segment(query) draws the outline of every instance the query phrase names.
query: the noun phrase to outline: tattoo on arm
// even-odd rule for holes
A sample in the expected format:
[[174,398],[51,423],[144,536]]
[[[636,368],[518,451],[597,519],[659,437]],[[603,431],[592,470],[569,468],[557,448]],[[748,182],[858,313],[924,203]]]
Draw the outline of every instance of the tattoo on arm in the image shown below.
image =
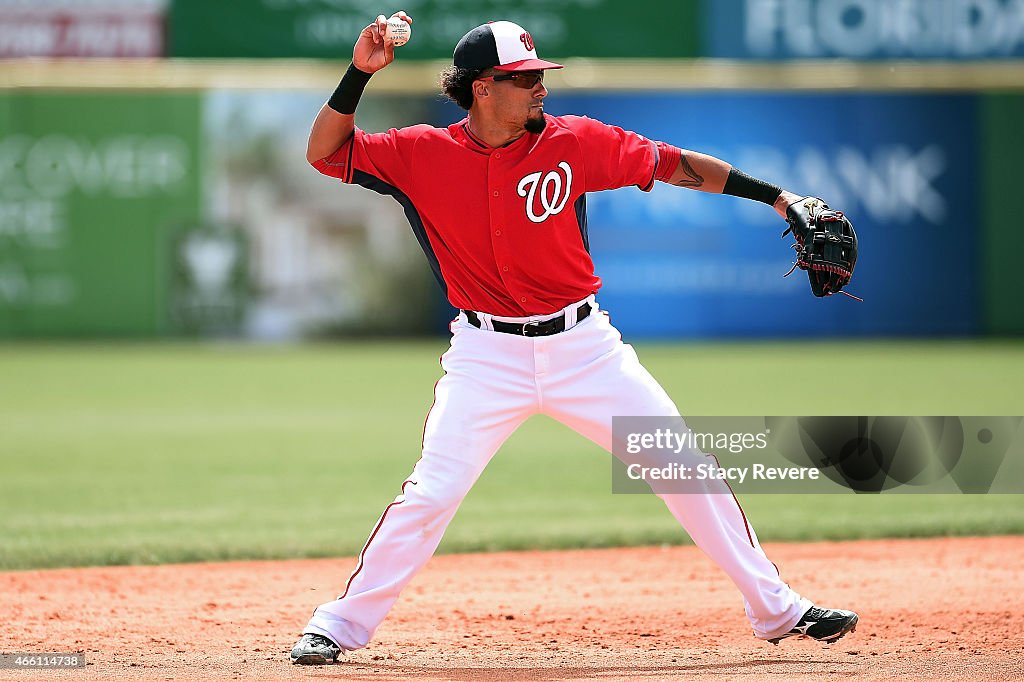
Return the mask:
[[676,177],[672,184],[682,187],[697,189],[701,188],[704,184],[704,178],[698,173],[695,170],[689,162],[685,153],[681,153],[679,160],[679,164],[676,169],[676,174],[682,173],[683,177]]

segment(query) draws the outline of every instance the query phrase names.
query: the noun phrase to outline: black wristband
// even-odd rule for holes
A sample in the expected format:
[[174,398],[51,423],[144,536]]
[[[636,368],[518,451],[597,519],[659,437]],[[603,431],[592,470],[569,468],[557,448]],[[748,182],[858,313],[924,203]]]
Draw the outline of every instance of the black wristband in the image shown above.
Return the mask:
[[354,64],[350,64],[345,74],[327,103],[330,108],[339,113],[348,115],[354,114],[359,100],[364,89],[372,75],[356,68]]
[[722,193],[763,202],[769,205],[773,205],[782,192],[781,188],[750,176],[734,168],[730,172]]

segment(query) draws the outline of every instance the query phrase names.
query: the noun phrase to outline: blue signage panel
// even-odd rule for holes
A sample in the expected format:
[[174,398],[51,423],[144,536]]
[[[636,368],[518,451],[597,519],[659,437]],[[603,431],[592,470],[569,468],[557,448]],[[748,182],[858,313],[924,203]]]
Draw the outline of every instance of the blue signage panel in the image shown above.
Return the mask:
[[981,227],[977,199],[977,101],[973,96],[693,94],[550,95],[546,109],[553,114],[581,113],[686,148],[715,155],[750,173],[801,194],[820,196],[852,219],[860,239],[860,258],[850,291],[866,299],[862,304],[841,295],[819,300],[811,295],[805,273],[798,271],[783,279],[792,262],[791,237],[779,238],[786,225],[768,205],[734,197],[708,194],[657,183],[649,195],[633,187],[588,195],[589,240],[597,271],[606,283],[598,299],[630,337],[944,335],[970,334],[978,329],[977,244]]
[[1015,0],[703,0],[705,55],[713,57],[764,59],[838,58],[861,59],[998,59],[1024,56],[1024,2]]

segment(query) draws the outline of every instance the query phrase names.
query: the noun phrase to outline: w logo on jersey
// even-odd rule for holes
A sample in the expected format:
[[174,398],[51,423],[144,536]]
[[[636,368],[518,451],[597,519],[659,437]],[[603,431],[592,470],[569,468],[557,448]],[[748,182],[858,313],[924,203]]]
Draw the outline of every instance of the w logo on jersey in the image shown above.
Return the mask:
[[517,187],[518,195],[526,198],[526,214],[531,222],[540,223],[548,218],[561,212],[565,206],[571,193],[572,177],[572,171],[570,165],[563,161],[558,163],[558,168],[564,172],[564,179],[556,169],[545,173],[539,171],[527,175],[520,180]]

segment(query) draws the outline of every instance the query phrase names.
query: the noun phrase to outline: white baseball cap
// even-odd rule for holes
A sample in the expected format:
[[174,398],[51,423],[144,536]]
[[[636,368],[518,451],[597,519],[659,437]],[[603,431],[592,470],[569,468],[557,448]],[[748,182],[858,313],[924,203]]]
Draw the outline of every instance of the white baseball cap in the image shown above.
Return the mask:
[[480,69],[492,68],[502,71],[526,71],[564,68],[559,64],[539,59],[531,36],[526,30],[517,24],[509,21],[495,21],[477,27],[468,32],[455,47],[453,63],[457,68]]

